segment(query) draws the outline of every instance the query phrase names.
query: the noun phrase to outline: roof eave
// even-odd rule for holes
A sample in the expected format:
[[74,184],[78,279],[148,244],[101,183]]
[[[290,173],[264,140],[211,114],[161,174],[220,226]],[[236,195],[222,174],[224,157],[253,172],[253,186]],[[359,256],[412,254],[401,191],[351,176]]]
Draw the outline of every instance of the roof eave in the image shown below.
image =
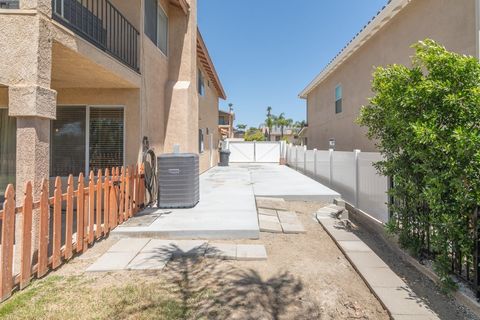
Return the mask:
[[366,42],[378,32],[386,24],[409,4],[414,0],[392,0],[358,33],[326,67],[323,71],[322,71],[311,81],[307,87],[298,94],[299,98],[306,99],[310,93],[334,71],[353,54]]

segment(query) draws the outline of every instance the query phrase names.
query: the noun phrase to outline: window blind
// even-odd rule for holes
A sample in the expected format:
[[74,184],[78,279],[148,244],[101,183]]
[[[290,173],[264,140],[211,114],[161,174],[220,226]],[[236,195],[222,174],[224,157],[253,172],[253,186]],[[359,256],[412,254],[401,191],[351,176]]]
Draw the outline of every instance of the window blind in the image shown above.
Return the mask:
[[59,176],[68,176],[69,174],[78,175],[82,172],[85,172],[86,136],[86,107],[62,107],[57,109],[57,119],[51,122],[51,149],[50,174],[52,177]]
[[89,150],[89,165],[91,170],[95,172],[99,169],[105,170],[106,168],[119,167],[123,166],[124,142],[124,112],[123,108],[100,108],[90,107]]

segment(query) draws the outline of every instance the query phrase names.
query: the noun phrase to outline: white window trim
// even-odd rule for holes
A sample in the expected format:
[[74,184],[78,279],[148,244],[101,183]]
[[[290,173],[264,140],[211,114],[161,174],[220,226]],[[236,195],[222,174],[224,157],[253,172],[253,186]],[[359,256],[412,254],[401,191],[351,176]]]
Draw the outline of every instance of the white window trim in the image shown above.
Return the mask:
[[159,47],[158,45],[158,10],[157,12],[157,18],[156,16],[157,22],[157,40],[156,38],[157,43],[155,45],[157,48],[166,59],[168,59],[169,55],[170,45],[169,46],[170,32],[170,18],[166,11],[161,4],[161,2],[162,1],[158,0],[158,8],[156,9],[162,10],[165,15],[167,18],[167,37],[166,42],[167,46],[165,54]]
[[89,141],[90,133],[90,108],[121,108],[123,111],[123,123],[124,131],[122,144],[123,146],[123,153],[122,158],[123,166],[125,166],[126,152],[126,112],[125,114],[126,108],[124,105],[96,105],[74,104],[66,104],[62,105],[57,105],[57,107],[65,108],[72,107],[86,107],[86,121],[85,132],[86,136],[85,141],[85,174],[84,172],[85,177],[88,177],[90,172],[89,161],[89,145],[90,139]]

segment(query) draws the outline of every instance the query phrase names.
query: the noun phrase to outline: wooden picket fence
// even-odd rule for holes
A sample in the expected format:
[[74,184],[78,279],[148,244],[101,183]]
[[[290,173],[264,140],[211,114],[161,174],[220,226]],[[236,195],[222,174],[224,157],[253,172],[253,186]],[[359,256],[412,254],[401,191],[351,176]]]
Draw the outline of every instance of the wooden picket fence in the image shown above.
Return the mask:
[[[49,182],[46,178],[43,182],[39,201],[33,201],[32,186],[31,181],[26,184],[25,193],[20,206],[16,207],[15,191],[13,185],[9,185],[6,190],[4,206],[0,214],[1,228],[0,302],[5,300],[11,296],[13,290],[18,289],[22,290],[28,285],[33,277],[39,278],[44,276],[50,270],[56,269],[63,263],[71,259],[74,255],[84,253],[96,240],[106,237],[112,229],[132,217],[144,206],[145,190],[143,167],[132,167],[107,169],[103,175],[100,169],[96,177],[92,171],[86,185],[84,176],[80,173],[76,190],[74,184],[74,178],[71,174],[68,178],[66,193],[62,193],[62,181],[60,177],[56,177],[54,196],[49,198]],[[13,269],[14,259],[14,247],[15,243],[20,243],[15,250],[20,256],[20,268],[14,273]],[[38,215],[37,230],[33,230],[33,215]],[[20,239],[15,240],[15,227],[21,228]],[[21,215],[20,223],[16,227],[16,215]],[[32,246],[35,241],[37,246],[34,254]],[[64,214],[64,223],[62,229],[62,210]],[[38,235],[38,239],[33,239],[32,234]],[[62,234],[65,238],[62,245]],[[48,229],[53,225],[52,232]]]

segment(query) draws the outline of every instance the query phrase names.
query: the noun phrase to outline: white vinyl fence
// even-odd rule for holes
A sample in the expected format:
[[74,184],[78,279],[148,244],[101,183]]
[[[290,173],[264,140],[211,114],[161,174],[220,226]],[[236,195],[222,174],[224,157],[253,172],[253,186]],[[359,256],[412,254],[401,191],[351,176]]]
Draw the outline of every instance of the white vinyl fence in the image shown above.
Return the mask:
[[380,221],[384,223],[388,222],[388,197],[387,193],[388,187],[388,181],[387,177],[379,175],[372,164],[383,159],[380,153],[362,152],[359,149],[352,152],[346,152],[330,150],[307,150],[306,147],[289,145],[288,144],[286,152],[287,164],[291,167],[317,180],[341,194],[342,198],[353,206]]

